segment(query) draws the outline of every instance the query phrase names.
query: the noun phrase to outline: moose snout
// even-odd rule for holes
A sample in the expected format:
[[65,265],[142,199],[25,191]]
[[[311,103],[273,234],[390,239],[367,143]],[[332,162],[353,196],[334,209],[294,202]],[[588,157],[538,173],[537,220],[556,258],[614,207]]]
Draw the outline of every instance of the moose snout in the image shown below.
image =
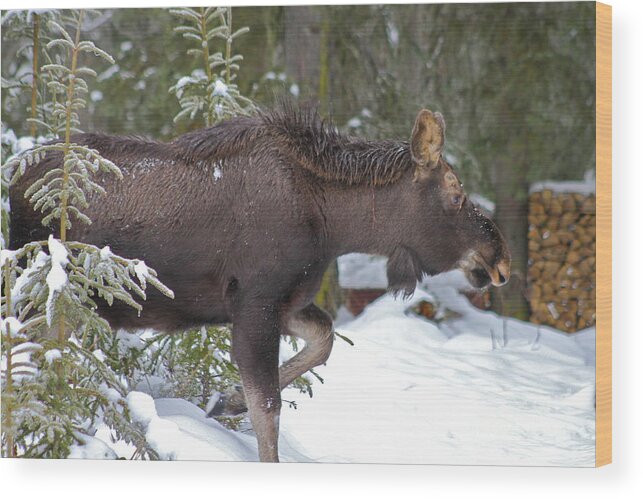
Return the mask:
[[489,275],[491,279],[491,282],[494,286],[499,287],[505,285],[508,281],[510,277],[510,260],[502,260],[494,267],[489,270]]
[[505,285],[509,280],[510,276],[511,258],[506,256],[502,257],[494,264],[488,263],[481,253],[476,251],[470,251],[463,259],[458,262],[458,267],[464,271],[467,278],[472,285],[477,288],[484,288],[490,284],[497,287]]

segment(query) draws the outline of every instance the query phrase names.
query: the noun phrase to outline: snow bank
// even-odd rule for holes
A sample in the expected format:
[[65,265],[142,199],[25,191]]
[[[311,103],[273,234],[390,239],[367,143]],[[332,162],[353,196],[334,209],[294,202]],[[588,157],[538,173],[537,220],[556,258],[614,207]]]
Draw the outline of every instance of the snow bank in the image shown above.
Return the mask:
[[[493,313],[478,311],[456,290],[467,283],[459,271],[426,280],[423,287],[432,293],[419,289],[410,301],[404,302],[385,295],[369,306],[362,315],[338,330],[356,343],[354,347],[337,340],[327,366],[315,369],[325,380],[324,386],[316,386],[313,399],[298,400],[298,411],[282,411],[282,430],[297,439],[314,461],[333,462],[536,465],[592,466],[594,462],[594,329],[572,335],[514,320],[504,320]],[[420,300],[434,298],[460,316],[438,325],[408,312],[408,308]]]
[[117,453],[102,440],[98,438],[85,435],[78,434],[78,437],[82,439],[83,444],[75,444],[71,446],[71,452],[69,456],[70,459],[115,459],[118,457]]
[[[207,418],[205,412],[191,403],[184,400],[163,398],[154,400],[148,395],[141,392],[130,392],[127,397],[128,406],[135,421],[142,425],[145,430],[148,441],[159,454],[161,459],[180,460],[237,461],[258,461],[258,455],[256,439],[253,435],[240,432],[230,431],[213,419]],[[283,461],[296,462],[305,462],[310,460],[297,449],[297,445],[292,438],[285,435],[280,440]],[[111,443],[108,429],[103,425],[96,434],[104,440],[110,442],[110,446],[116,453],[125,457],[133,454],[133,448],[120,442]]]
[[386,267],[387,257],[369,255],[358,253],[351,253],[338,258],[339,283],[342,288],[347,289],[387,289],[387,284]]

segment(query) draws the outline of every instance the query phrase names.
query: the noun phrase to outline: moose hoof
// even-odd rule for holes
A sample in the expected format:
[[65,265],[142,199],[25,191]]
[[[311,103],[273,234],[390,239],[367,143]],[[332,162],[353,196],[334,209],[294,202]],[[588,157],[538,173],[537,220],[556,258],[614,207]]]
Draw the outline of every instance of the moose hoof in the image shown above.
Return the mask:
[[235,416],[248,411],[243,390],[243,389],[240,385],[236,385],[223,394],[219,393],[215,393],[208,403],[207,408],[207,417],[228,416]]

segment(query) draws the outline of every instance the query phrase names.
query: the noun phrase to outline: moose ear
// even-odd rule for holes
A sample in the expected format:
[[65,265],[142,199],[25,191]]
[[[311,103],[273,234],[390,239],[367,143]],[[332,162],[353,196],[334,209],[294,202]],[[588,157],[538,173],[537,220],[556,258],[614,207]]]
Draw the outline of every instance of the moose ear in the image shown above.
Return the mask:
[[445,123],[442,115],[438,112],[434,113],[426,109],[422,109],[419,113],[416,119],[411,138],[411,142],[410,146],[412,158],[419,167],[427,167],[431,168],[437,166],[440,157],[442,152],[445,140]]

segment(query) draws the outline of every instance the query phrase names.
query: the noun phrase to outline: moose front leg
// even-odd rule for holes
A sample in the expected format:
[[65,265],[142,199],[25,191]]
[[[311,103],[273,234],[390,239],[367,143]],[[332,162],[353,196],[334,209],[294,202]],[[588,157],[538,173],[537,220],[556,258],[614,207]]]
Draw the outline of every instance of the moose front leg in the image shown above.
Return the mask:
[[275,305],[242,310],[242,314],[235,314],[232,338],[232,351],[240,373],[251,423],[257,437],[260,461],[278,462],[278,446],[279,418],[281,406],[278,361],[280,336],[278,326],[278,316]]

